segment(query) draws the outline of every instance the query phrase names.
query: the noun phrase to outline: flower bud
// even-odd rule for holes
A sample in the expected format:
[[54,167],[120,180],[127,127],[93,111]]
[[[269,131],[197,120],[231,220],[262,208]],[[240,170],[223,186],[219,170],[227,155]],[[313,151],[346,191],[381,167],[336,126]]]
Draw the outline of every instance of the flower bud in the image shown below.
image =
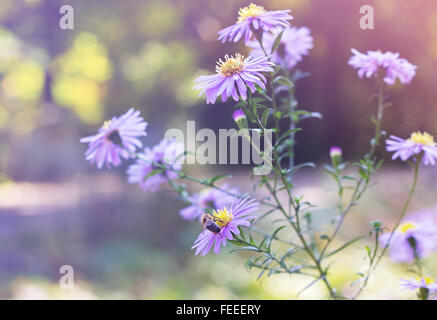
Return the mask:
[[232,116],[237,125],[238,125],[239,129],[244,129],[248,127],[248,125],[247,118],[245,114],[241,109],[238,109],[233,112]]
[[331,146],[330,153],[331,161],[333,166],[336,167],[342,162],[342,150],[341,148],[337,146],[333,146],[332,148]]

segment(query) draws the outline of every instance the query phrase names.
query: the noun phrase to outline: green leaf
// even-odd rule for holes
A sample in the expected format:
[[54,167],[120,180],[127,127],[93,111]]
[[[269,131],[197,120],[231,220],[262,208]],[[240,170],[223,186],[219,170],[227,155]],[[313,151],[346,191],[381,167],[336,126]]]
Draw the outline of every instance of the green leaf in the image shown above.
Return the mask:
[[300,120],[308,119],[312,118],[323,119],[323,117],[321,113],[317,112],[309,112],[305,114],[300,117]]
[[234,240],[229,240],[227,241],[237,246],[243,246],[244,244],[244,243],[238,240],[232,239]]
[[343,245],[329,253],[326,257],[328,257],[332,256],[341,251],[352,244],[362,239],[364,237],[360,236],[348,242],[347,242]]
[[213,185],[216,182],[222,179],[227,178],[232,178],[232,176],[228,174],[220,174],[210,179],[208,179],[208,181],[209,185]]
[[288,137],[294,133],[295,133],[301,130],[301,128],[293,128],[295,129],[291,129],[284,132],[276,142],[275,145],[277,145],[284,139]]
[[324,234],[323,233],[320,237],[320,239],[325,240],[329,240],[330,238],[328,235]]
[[294,253],[299,250],[295,248],[290,248],[283,256],[280,261],[281,261],[282,264],[285,260],[287,258],[294,254]]
[[263,269],[258,276],[257,279],[258,281],[260,279],[267,269]]
[[283,29],[276,37],[274,41],[272,46],[271,53],[272,55],[275,52],[279,45],[284,31]]
[[250,121],[253,123],[257,123],[256,118],[247,106],[243,106],[245,107],[242,107],[242,109],[246,116],[249,120]]
[[282,226],[278,228],[274,231],[274,233],[270,236],[266,249],[269,253],[270,251],[270,250],[272,242],[276,236],[279,232],[280,231],[286,227],[287,226]]
[[325,275],[323,275],[314,280],[306,286],[300,291],[298,292],[297,296],[298,296],[306,290],[312,286],[319,281],[324,279],[325,277]]
[[261,250],[254,246],[247,246],[245,247],[231,250],[230,253],[230,254],[237,251],[243,251],[241,250],[250,251],[261,252]]
[[269,115],[270,115],[270,109],[265,109],[262,115],[262,121],[263,127],[266,127]]
[[152,171],[144,177],[144,181],[153,176],[163,172],[163,169],[156,169]]
[[316,167],[315,163],[311,162],[306,162],[295,166],[287,170],[287,174],[292,173],[293,173],[304,167],[309,167],[314,168]]
[[273,81],[274,85],[275,84],[283,85],[290,89],[292,89],[294,86],[293,82],[289,79],[283,76],[277,76]]

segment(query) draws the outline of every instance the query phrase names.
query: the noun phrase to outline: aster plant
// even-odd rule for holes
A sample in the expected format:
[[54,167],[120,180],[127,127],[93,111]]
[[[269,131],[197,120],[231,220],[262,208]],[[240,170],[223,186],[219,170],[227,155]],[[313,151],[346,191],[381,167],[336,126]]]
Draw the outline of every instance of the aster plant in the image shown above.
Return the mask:
[[[194,177],[185,173],[181,162],[187,154],[181,143],[164,139],[154,147],[137,150],[143,146],[138,138],[145,135],[146,124],[137,111],[131,110],[119,118],[114,118],[100,129],[97,135],[81,139],[85,143],[90,143],[85,157],[100,168],[105,164],[119,166],[122,159],[136,158],[127,171],[128,182],[138,184],[144,192],[156,191],[166,185],[170,186],[178,197],[188,205],[179,212],[182,218],[202,226],[192,246],[195,255],[219,254],[228,243],[237,251],[246,251],[252,254],[246,264],[249,269],[259,271],[258,278],[282,273],[306,276],[309,282],[302,291],[319,282],[323,284],[332,299],[357,299],[366,288],[370,277],[386,254],[397,263],[413,264],[417,279],[402,280],[402,287],[417,291],[420,299],[428,299],[437,292],[435,284],[422,270],[423,260],[437,248],[436,227],[435,221],[425,221],[424,215],[406,215],[416,188],[420,165],[435,165],[437,160],[437,146],[431,133],[413,132],[408,140],[392,135],[386,139],[386,151],[393,152],[392,159],[407,162],[413,169],[413,179],[409,194],[393,226],[377,221],[371,224],[368,234],[358,235],[339,246],[335,241],[352,208],[358,205],[371,184],[375,173],[382,165],[383,159],[378,156],[385,133],[382,128],[384,111],[390,106],[386,91],[398,81],[407,86],[414,78],[417,67],[401,57],[399,53],[370,51],[364,54],[354,49],[348,65],[356,69],[359,77],[375,83],[377,97],[375,114],[372,118],[374,133],[370,140],[368,152],[355,162],[347,162],[340,146],[332,146],[329,153],[331,162],[323,166],[336,185],[336,218],[322,231],[313,225],[313,213],[315,206],[296,192],[294,175],[303,167],[316,167],[313,162],[294,164],[296,135],[301,129],[301,122],[306,119],[322,119],[321,114],[302,109],[295,96],[295,83],[309,74],[298,69],[299,62],[308,54],[313,45],[310,28],[290,26],[290,10],[267,11],[261,6],[251,4],[239,10],[237,23],[220,31],[218,40],[238,42],[242,38],[247,46],[248,55],[237,53],[218,60],[215,74],[201,76],[196,79],[194,87],[209,105],[232,98],[236,104],[229,112],[240,131],[251,130],[260,133],[270,156],[271,174],[253,175],[254,186],[249,195],[226,183],[219,185],[220,180],[230,178],[226,173],[209,178]],[[358,273],[358,286],[352,295],[347,296],[332,283],[329,261],[354,244],[362,243],[364,237],[367,244],[363,246],[363,254],[368,264],[367,273]],[[203,190],[192,192],[186,182],[199,185]],[[275,224],[262,223],[275,216]],[[249,135],[243,134],[245,138],[254,145]],[[273,130],[274,138],[268,135],[267,130]],[[258,191],[269,196],[257,196]]]

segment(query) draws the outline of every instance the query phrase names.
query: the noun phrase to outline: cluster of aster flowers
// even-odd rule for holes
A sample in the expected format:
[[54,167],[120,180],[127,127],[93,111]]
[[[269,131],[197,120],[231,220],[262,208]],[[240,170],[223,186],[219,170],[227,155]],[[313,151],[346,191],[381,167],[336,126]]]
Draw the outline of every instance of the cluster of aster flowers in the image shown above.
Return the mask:
[[[205,95],[207,103],[214,104],[220,95],[222,102],[226,102],[230,96],[237,102],[241,96],[242,100],[247,100],[247,88],[253,93],[257,86],[265,90],[266,77],[261,73],[273,72],[275,64],[284,65],[291,70],[313,46],[313,40],[307,27],[298,28],[291,27],[288,21],[294,18],[288,14],[291,10],[266,11],[263,7],[252,4],[248,6],[240,9],[237,23],[220,31],[218,40],[238,42],[242,37],[251,50],[250,56],[246,57],[237,52],[234,56],[225,55],[225,60],[219,59],[216,68],[216,74],[197,77],[194,89],[200,90],[199,96]],[[273,44],[280,33],[281,39],[278,50],[273,50]],[[261,47],[260,39],[262,39],[263,47]]]
[[354,55],[349,59],[349,64],[358,70],[358,74],[360,78],[365,76],[368,78],[381,74],[383,81],[388,85],[394,85],[398,78],[402,84],[407,84],[411,82],[416,73],[417,66],[410,63],[405,59],[399,57],[399,53],[375,51],[368,51],[366,55],[354,49],[351,49]]
[[[127,113],[104,123],[96,135],[82,138],[80,142],[89,144],[85,158],[100,168],[121,165],[123,159],[137,159],[127,170],[128,182],[138,184],[144,192],[156,192],[163,184],[170,183],[189,205],[178,212],[183,219],[202,223],[203,228],[192,246],[196,255],[206,255],[212,250],[217,255],[229,240],[245,241],[239,227],[250,227],[254,222],[260,203],[250,196],[240,194],[239,190],[226,184],[218,188],[211,182],[197,181],[208,187],[198,193],[188,194],[184,185],[175,180],[187,176],[182,172],[182,162],[185,157],[184,145],[174,140],[164,139],[155,146],[143,148],[140,138],[146,135],[147,124],[137,111],[130,109]],[[275,80],[271,73],[293,79],[289,72],[313,47],[313,39],[307,27],[291,27],[289,21],[293,19],[288,10],[267,11],[261,6],[251,4],[240,9],[236,23],[220,31],[218,40],[238,42],[242,38],[250,50],[250,55],[245,57],[239,53],[218,60],[215,74],[197,77],[194,88],[200,90],[199,96],[206,96],[206,103],[214,104],[220,98],[223,103],[231,98],[236,101],[242,100],[232,115],[239,129],[248,128],[248,119],[253,120],[244,108],[246,100],[256,100],[249,94],[258,91],[275,106],[275,98],[267,96],[266,84],[268,78],[273,92],[276,92],[273,84]],[[393,232],[377,233],[377,239],[385,246],[380,258],[389,247],[392,261],[402,263],[415,263],[437,250],[437,226],[434,212],[421,212],[404,218],[404,209]],[[348,64],[357,69],[359,78],[378,77],[381,88],[395,83],[398,79],[403,84],[409,84],[416,73],[417,67],[400,57],[398,53],[375,51],[368,51],[365,55],[352,48],[353,55]],[[437,162],[437,145],[432,135],[426,132],[414,132],[407,140],[391,135],[386,141],[386,151],[393,152],[392,159],[411,160],[416,162],[415,179],[420,163],[434,166]],[[407,289],[419,291],[421,296],[426,298],[437,293],[437,285],[434,279],[423,277],[420,271],[420,279],[401,279],[401,286]],[[330,153],[332,173],[342,189],[342,149],[338,147],[332,147]],[[357,184],[349,207],[361,196],[360,183],[370,177],[361,171],[362,180]],[[285,261],[274,258],[269,248],[276,232],[270,238],[269,244],[262,249],[262,242],[258,252],[266,252],[268,257],[265,261]],[[319,260],[317,267],[332,296],[337,297],[327,281],[327,269],[323,271]],[[321,258],[340,227],[347,210],[343,213],[335,232],[321,252]],[[275,195],[276,189],[270,191],[278,203],[277,209],[285,210]],[[379,110],[384,108],[384,97],[381,89]],[[283,182],[282,190],[293,187],[284,178]],[[270,110],[263,113],[263,122],[267,123]],[[300,236],[303,229],[291,222]],[[289,193],[290,203],[300,202]],[[303,248],[311,250],[303,236]],[[373,161],[373,146],[369,157]],[[314,257],[314,252],[309,252],[309,257]],[[414,193],[415,182],[410,195]],[[256,246],[252,239],[250,245]],[[282,79],[287,85],[288,79]],[[280,130],[277,122],[276,129]],[[371,264],[369,270],[375,266]],[[375,255],[378,249],[376,244]]]
[[143,146],[139,138],[143,136],[147,136],[146,130],[147,124],[140,115],[140,112],[131,108],[128,112],[119,117],[114,117],[110,120],[105,122],[96,135],[91,136],[80,139],[80,142],[89,144],[88,149],[85,154],[86,158],[91,164],[95,163],[100,170],[105,164],[109,168],[112,166],[116,167],[122,164],[121,158],[128,159],[133,158],[137,158],[137,162],[129,167],[127,172],[128,176],[128,182],[133,183],[138,183],[144,191],[154,191],[158,190],[160,185],[170,179],[175,179],[182,166],[181,158],[184,154],[184,148],[183,143],[165,139],[151,149],[146,147],[143,153],[137,153],[137,150]]
[[[143,146],[139,138],[143,136],[147,136],[146,131],[147,123],[140,116],[140,112],[130,109],[127,113],[119,117],[113,117],[110,121],[106,121],[96,135],[83,138],[79,142],[90,144],[85,154],[91,164],[96,164],[99,169],[105,165],[109,168],[118,166],[122,164],[122,159],[136,158],[136,162],[128,167],[127,174],[129,183],[137,183],[144,192],[156,192],[164,184],[179,177],[185,155],[183,143],[172,140],[164,139],[152,148],[147,147],[141,152],[136,151]],[[232,234],[239,234],[238,226],[242,225],[246,226],[250,225],[250,221],[255,216],[248,216],[256,211],[258,204],[253,198],[239,196],[238,188],[231,188],[226,184],[219,188],[208,188],[187,198],[191,205],[180,211],[180,215],[187,220],[198,220],[208,210],[213,210],[212,218],[219,227],[221,232],[215,233],[205,229],[196,241],[194,248],[201,248],[202,255],[206,254],[210,249],[213,242],[217,239],[214,248],[214,253],[219,253],[221,245],[226,246],[226,239],[233,239]],[[197,249],[196,254],[201,252]]]

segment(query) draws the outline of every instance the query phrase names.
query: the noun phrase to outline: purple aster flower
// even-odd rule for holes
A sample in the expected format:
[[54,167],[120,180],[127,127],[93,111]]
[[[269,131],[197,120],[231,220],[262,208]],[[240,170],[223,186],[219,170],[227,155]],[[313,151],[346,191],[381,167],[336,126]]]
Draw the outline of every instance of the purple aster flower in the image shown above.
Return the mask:
[[427,277],[419,279],[417,279],[411,278],[407,280],[408,279],[401,279],[401,286],[405,289],[412,290],[416,290],[421,288],[425,288],[427,289],[431,292],[437,293],[437,284],[435,280],[435,279]]
[[414,132],[409,139],[405,140],[395,136],[391,135],[389,139],[385,140],[387,145],[386,150],[390,152],[394,152],[392,158],[393,160],[399,157],[403,161],[407,160],[414,155],[423,153],[423,163],[426,165],[430,164],[433,165],[436,163],[437,157],[437,145],[434,141],[434,137],[426,132],[423,133],[419,132]]
[[[179,212],[181,216],[185,219],[189,220],[193,220],[201,217],[201,216],[205,211],[207,209],[219,209],[225,207],[229,207],[233,202],[235,198],[232,196],[217,189],[211,188],[206,188],[199,193],[191,196],[190,199],[191,205],[183,209]],[[233,194],[239,194],[238,188],[230,188],[226,183],[220,188]]]
[[[184,150],[184,146],[182,142],[177,142],[174,140],[169,140],[163,139],[160,143],[152,148],[145,148],[144,153],[138,155],[136,163],[131,165],[127,170],[128,180],[129,183],[138,183],[141,188],[144,192],[150,191],[154,192],[158,190],[161,184],[168,182],[168,179],[175,179],[178,177],[178,173],[182,168]],[[168,169],[162,169],[163,164]]]
[[249,216],[258,210],[259,203],[250,197],[238,198],[235,202],[234,202],[229,210],[225,207],[221,209],[214,210],[211,216],[213,220],[221,230],[216,233],[207,229],[203,230],[195,241],[192,249],[196,248],[196,255],[200,253],[202,256],[207,255],[214,243],[214,251],[217,255],[220,251],[221,247],[226,245],[226,240],[233,240],[233,234],[239,235],[239,231],[238,226],[242,225],[245,226],[250,226],[250,220],[255,218],[255,216]]
[[368,51],[366,55],[354,49],[350,49],[354,55],[349,59],[349,64],[358,70],[359,77],[362,78],[364,75],[368,78],[372,76],[376,76],[380,68],[385,69],[385,76],[383,79],[386,84],[393,85],[397,77],[402,84],[409,84],[416,73],[417,66],[411,64],[406,59],[400,58],[398,53],[387,52],[383,53],[380,51]]
[[[437,225],[434,220],[434,214],[430,211],[423,211],[412,215],[402,222],[394,233],[390,243],[390,257],[393,261],[401,263],[409,263],[415,261],[415,251],[419,259],[421,259],[427,256],[428,254],[437,249]],[[390,232],[380,235],[380,241],[384,246],[388,241],[390,236]]]
[[80,143],[89,143],[89,147],[85,154],[86,158],[91,164],[96,163],[99,169],[106,163],[108,168],[112,165],[117,166],[121,164],[121,157],[125,159],[132,157],[131,153],[135,152],[136,148],[142,147],[142,144],[138,137],[147,135],[145,131],[147,124],[142,117],[139,117],[140,111],[136,111],[131,108],[128,112],[118,118],[114,117],[110,120],[105,122],[96,135],[91,136],[80,139]]
[[[283,30],[283,33],[278,47],[271,57],[271,61],[272,61],[279,65],[284,66],[289,69],[292,69],[304,56],[308,54],[309,50],[313,48],[313,39],[310,34],[311,30],[306,27],[291,27]],[[273,45],[276,38],[282,30],[281,29],[277,29],[270,33],[264,33],[263,38],[263,46],[267,53],[270,54],[272,50]],[[266,56],[258,41],[251,41],[248,45],[252,48],[251,55],[256,56]]]
[[226,101],[228,97],[232,96],[235,101],[238,101],[240,95],[245,101],[247,98],[247,87],[254,93],[256,84],[264,90],[266,79],[260,72],[273,72],[272,64],[267,57],[258,57],[254,58],[250,56],[246,58],[237,53],[234,57],[225,56],[225,61],[219,60],[216,67],[217,74],[205,76],[201,76],[194,80],[198,84],[193,88],[202,90],[198,96],[202,96],[205,92],[207,103],[215,103],[217,97],[221,95],[222,102]]
[[243,37],[246,44],[251,40],[254,31],[255,32],[270,31],[278,27],[286,28],[290,25],[288,21],[294,18],[288,14],[292,10],[286,10],[266,11],[262,6],[258,6],[252,3],[250,5],[239,10],[239,16],[235,24],[219,31],[219,38],[224,44],[227,40],[236,42]]

